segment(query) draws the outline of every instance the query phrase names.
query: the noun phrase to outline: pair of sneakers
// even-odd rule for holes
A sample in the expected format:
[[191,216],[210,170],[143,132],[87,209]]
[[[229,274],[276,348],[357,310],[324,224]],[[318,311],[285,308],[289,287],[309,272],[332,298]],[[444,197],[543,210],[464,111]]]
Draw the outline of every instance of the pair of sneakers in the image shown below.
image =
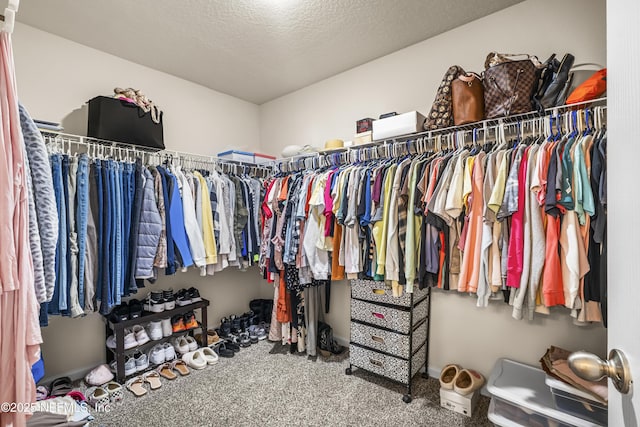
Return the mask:
[[144,309],[149,312],[156,313],[162,312],[166,310],[171,310],[175,308],[176,303],[175,298],[173,293],[173,289],[167,289],[169,290],[151,291],[148,295],[145,301]]
[[181,314],[173,316],[171,320],[173,333],[177,333],[182,332],[189,330],[198,328],[199,326],[193,311],[189,311],[183,315]]
[[451,364],[442,369],[440,376],[440,380],[441,388],[449,390],[453,390],[457,393],[463,396],[469,395],[479,388],[481,388],[485,381],[484,377],[477,371],[470,369],[464,369],[455,364]]
[[[126,359],[124,367],[125,372],[125,376],[129,376],[142,371],[146,370],[149,366],[149,360],[148,355],[140,352],[136,352],[136,353]],[[116,373],[116,361],[111,362],[111,370]]]
[[171,318],[167,318],[156,321],[152,321],[148,324],[147,328],[150,339],[155,341],[171,336],[173,333]]
[[174,347],[170,343],[166,342],[161,344],[158,344],[151,348],[148,354],[148,357],[151,364],[155,365],[159,365],[172,360],[176,358],[176,353]]
[[183,355],[190,352],[197,350],[199,346],[195,338],[189,335],[188,335],[178,337],[173,341],[173,345],[175,349],[179,354]]
[[198,290],[196,288],[192,287],[188,289],[181,289],[176,295],[175,299],[178,306],[184,306],[198,302],[202,300]]
[[[134,325],[132,329],[124,329],[124,349],[128,350],[147,343],[150,339],[144,327],[138,325]],[[116,339],[115,335],[112,335],[107,338],[106,343],[107,347],[112,349],[116,349]]]

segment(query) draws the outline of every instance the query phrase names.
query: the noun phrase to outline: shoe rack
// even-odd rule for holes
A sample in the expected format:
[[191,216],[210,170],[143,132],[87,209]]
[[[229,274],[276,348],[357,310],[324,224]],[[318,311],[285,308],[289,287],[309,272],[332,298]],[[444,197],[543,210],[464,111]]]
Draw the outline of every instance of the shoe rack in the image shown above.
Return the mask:
[[171,318],[176,315],[183,315],[190,311],[200,310],[200,324],[204,332],[202,335],[200,344],[203,348],[207,346],[207,313],[210,302],[203,298],[202,300],[185,306],[177,306],[173,309],[155,313],[144,311],[141,317],[119,322],[113,322],[109,319],[104,317],[106,324],[106,337],[114,334],[116,342],[116,348],[112,349],[106,346],[107,364],[111,363],[115,358],[116,362],[116,377],[119,383],[123,383],[125,379],[125,360],[127,353],[131,353],[159,343],[164,342],[176,336],[181,335],[194,330],[194,329],[174,333],[170,336],[157,340],[152,340],[140,346],[125,350],[124,343],[125,329],[130,329],[134,326],[164,319],[168,317]]

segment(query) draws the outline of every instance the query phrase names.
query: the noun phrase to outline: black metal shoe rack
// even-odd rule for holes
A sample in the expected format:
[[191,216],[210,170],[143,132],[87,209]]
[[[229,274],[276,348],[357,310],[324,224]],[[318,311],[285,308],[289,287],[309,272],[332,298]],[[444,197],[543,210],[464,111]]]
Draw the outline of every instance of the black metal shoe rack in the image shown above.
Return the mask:
[[406,394],[402,396],[405,403],[412,402],[412,380],[424,365],[423,377],[427,378],[431,297],[429,288],[420,290],[416,286],[413,293],[404,293],[399,297],[393,297],[392,289],[383,282],[368,280],[351,280],[351,322],[350,345],[350,365],[344,372],[351,376],[353,367],[363,369],[402,384],[406,386]]

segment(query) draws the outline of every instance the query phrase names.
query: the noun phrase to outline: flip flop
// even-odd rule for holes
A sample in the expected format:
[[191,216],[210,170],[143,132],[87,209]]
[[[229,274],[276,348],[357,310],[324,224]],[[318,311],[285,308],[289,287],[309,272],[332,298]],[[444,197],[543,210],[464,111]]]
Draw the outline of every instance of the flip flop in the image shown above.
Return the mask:
[[172,368],[171,363],[164,363],[157,368],[157,372],[163,377],[170,380],[177,378],[177,376],[174,372]]
[[235,356],[235,352],[231,350],[226,347],[225,343],[221,343],[220,345],[215,348],[215,350],[218,354],[221,357],[230,358]]
[[147,389],[144,386],[145,380],[140,375],[129,380],[126,384],[127,389],[133,393],[137,397],[143,396],[147,393]]
[[162,385],[159,373],[155,371],[149,371],[142,376],[145,381],[150,384],[150,386],[151,390],[155,390],[161,387]]
[[187,365],[184,361],[180,360],[174,360],[171,365],[172,369],[174,369],[179,372],[180,375],[184,376],[190,374],[190,370],[188,369]]

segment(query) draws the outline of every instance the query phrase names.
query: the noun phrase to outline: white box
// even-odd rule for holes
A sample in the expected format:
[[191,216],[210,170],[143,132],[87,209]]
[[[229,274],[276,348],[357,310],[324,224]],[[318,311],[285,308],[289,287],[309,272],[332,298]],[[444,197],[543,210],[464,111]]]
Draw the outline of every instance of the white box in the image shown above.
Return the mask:
[[478,400],[479,392],[477,390],[467,396],[463,396],[453,390],[451,390],[440,388],[440,403],[442,407],[446,408],[458,413],[471,417]]
[[250,163],[254,163],[254,153],[241,151],[237,150],[229,150],[227,151],[218,153],[217,157],[224,159],[228,159],[243,162]]
[[353,141],[353,145],[357,145],[369,143],[373,141],[373,139],[372,135],[373,135],[372,131],[369,131],[365,132],[359,133],[355,135]]
[[388,138],[419,132],[424,130],[423,126],[426,118],[420,113],[416,111],[410,112],[378,120],[373,122],[373,139],[376,140]]

